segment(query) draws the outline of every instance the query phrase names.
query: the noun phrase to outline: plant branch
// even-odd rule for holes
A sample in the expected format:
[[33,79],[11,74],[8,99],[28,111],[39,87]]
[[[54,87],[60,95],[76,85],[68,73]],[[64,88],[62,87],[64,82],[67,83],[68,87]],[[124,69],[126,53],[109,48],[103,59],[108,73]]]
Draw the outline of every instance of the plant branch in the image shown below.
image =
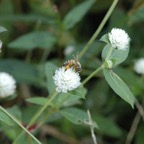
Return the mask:
[[81,58],[85,53],[94,41],[97,37],[106,23],[109,18],[115,7],[118,2],[118,0],[114,0],[111,6],[107,12],[105,16],[97,29],[93,35],[83,49],[79,54],[79,58]]
[[20,124],[20,122],[9,113],[1,106],[0,105],[0,109],[7,115],[9,116],[7,117],[9,117],[18,125],[28,134],[33,138],[31,139],[33,139],[39,144],[40,144],[42,143],[38,141],[27,129]]
[[83,86],[85,83],[86,83],[94,76],[105,67],[102,65],[97,69],[85,79],[82,83]]
[[[50,99],[48,99],[46,103],[45,102],[45,106],[44,104],[39,111],[33,116],[26,128],[28,129],[39,117],[43,112],[51,103],[53,99],[57,96],[58,92],[54,92],[52,96],[51,95]],[[24,133],[24,131],[20,133],[14,142],[14,144],[16,144],[16,143]]]

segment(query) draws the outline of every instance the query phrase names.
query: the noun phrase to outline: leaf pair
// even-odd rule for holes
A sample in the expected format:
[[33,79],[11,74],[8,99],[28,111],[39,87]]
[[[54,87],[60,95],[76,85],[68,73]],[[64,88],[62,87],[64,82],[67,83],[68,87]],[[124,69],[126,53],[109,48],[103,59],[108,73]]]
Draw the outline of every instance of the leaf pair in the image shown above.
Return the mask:
[[[133,108],[134,104],[134,96],[130,89],[129,88],[119,76],[112,71],[112,70],[105,67],[103,70],[105,78],[106,78],[106,80],[110,86],[114,91],[117,94],[124,100],[129,103]],[[121,50],[113,48],[112,47],[110,43],[108,39],[108,35],[107,34],[105,35],[101,38],[101,41],[105,42],[106,44],[102,52],[102,58],[104,62],[108,60],[112,61],[114,67],[115,66],[116,66],[124,61],[125,61],[125,60],[128,56],[129,51],[129,47],[127,50]],[[112,50],[109,56],[108,55],[109,51],[110,53],[111,47],[112,49]]]

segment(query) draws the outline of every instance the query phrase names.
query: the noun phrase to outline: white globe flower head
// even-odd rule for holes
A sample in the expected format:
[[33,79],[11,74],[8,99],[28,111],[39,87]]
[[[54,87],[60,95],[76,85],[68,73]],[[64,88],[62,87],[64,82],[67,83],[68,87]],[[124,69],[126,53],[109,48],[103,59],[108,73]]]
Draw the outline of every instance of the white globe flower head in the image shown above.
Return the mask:
[[130,43],[130,39],[128,35],[124,30],[117,28],[113,28],[109,34],[108,32],[108,37],[111,44],[113,48],[116,48],[120,50],[127,50],[129,47]]
[[74,68],[70,68],[66,70],[65,71],[65,67],[63,67],[59,68],[59,69],[55,71],[55,75],[53,76],[54,82],[56,86],[56,91],[59,92],[67,93],[67,92],[75,89],[81,85],[79,73],[76,72],[72,69]]
[[134,69],[138,74],[144,74],[144,58],[141,58],[139,59],[135,62]]
[[10,75],[9,74],[4,72],[0,72],[0,98],[3,98],[8,97],[14,94],[16,89],[16,82],[14,78]]

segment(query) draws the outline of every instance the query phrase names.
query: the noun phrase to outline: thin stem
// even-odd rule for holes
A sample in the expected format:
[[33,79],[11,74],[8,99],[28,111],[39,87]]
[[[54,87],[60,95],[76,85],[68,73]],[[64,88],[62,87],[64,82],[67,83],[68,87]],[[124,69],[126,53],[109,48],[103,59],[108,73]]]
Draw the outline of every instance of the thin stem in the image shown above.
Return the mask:
[[141,116],[144,122],[144,112],[143,108],[144,104],[144,99],[141,106],[136,98],[135,99],[135,105],[138,110],[138,112],[137,112],[135,117],[133,121],[129,132],[127,136],[125,144],[131,144],[132,141],[138,127],[138,125],[140,121],[141,118]]
[[112,52],[113,48],[112,46],[111,46],[107,54],[105,62],[106,61],[109,59],[109,58]]
[[28,129],[38,118],[49,105],[53,99],[57,96],[58,92],[56,92],[49,98],[51,99],[48,99],[46,103],[45,102],[45,106],[44,104],[41,109],[36,113],[30,121],[28,125],[27,126]]
[[94,144],[97,144],[96,135],[94,133],[94,127],[93,123],[90,112],[91,111],[87,110],[88,119],[88,123],[90,127],[91,131],[91,134]]
[[140,116],[139,112],[137,112],[135,117],[132,123],[132,125],[128,134],[126,140],[125,144],[131,144],[132,141],[136,131],[141,118],[141,114]]
[[[57,96],[58,92],[54,92],[52,96],[51,95],[50,99],[48,99],[46,103],[45,102],[45,106],[44,104],[39,111],[33,116],[26,128],[28,129],[38,118],[48,106],[49,104],[50,106],[50,104],[55,97]],[[20,133],[16,139],[14,143],[15,144],[16,144],[16,143],[24,133],[24,131]]]
[[[141,116],[144,122],[144,111],[143,106],[142,107],[136,98],[135,99],[135,105],[139,112],[139,113]],[[143,104],[142,105],[144,105],[144,101]]]
[[18,125],[27,133],[39,144],[40,144],[42,143],[38,141],[26,128],[21,125],[19,121],[10,114],[2,107],[0,105],[0,109],[7,115],[16,123],[18,124],[16,125]]
[[83,86],[85,83],[86,83],[94,76],[105,67],[102,65],[100,67],[87,77],[82,83]]
[[115,7],[118,2],[118,0],[114,0],[111,6],[107,12],[105,16],[100,24],[98,28],[88,42],[83,49],[79,54],[79,58],[81,58],[85,53],[94,41],[97,37],[106,23],[109,18]]

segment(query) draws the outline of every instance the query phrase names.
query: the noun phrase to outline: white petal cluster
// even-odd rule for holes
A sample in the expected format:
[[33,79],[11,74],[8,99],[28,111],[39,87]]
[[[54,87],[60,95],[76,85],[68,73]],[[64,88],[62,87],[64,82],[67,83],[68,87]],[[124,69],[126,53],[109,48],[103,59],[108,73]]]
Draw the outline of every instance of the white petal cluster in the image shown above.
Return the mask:
[[62,67],[57,70],[56,71],[54,77],[53,75],[54,82],[56,86],[56,91],[59,92],[67,93],[67,92],[75,89],[81,85],[79,73],[77,73],[71,68],[70,68],[65,71],[65,67]]
[[144,58],[141,58],[139,59],[135,62],[134,69],[138,74],[144,74]]
[[128,35],[124,30],[117,28],[113,28],[110,33],[108,33],[109,40],[113,48],[116,48],[120,50],[127,50],[125,49],[129,48],[130,43],[130,39]]
[[10,96],[14,94],[16,89],[16,82],[14,78],[10,75],[9,74],[4,72],[0,72],[0,98],[4,98]]

